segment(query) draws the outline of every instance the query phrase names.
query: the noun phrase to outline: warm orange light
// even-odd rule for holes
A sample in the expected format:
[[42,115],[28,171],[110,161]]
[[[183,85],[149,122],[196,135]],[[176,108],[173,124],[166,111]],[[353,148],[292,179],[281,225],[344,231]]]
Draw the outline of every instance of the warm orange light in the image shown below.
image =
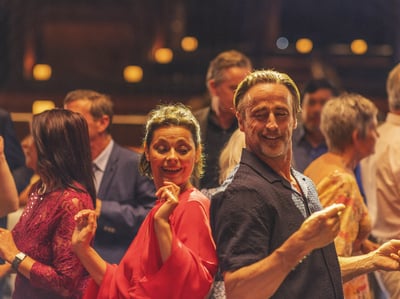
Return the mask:
[[173,51],[169,48],[160,48],[156,50],[154,54],[154,57],[157,62],[161,64],[167,64],[171,62],[173,58]]
[[34,114],[38,114],[44,111],[53,109],[54,107],[55,109],[55,104],[53,101],[49,100],[35,100],[32,105],[32,113]]
[[35,80],[42,81],[46,81],[50,79],[52,74],[52,69],[50,65],[46,64],[35,64],[33,68],[33,77]]
[[191,52],[195,51],[198,47],[198,41],[195,37],[187,36],[181,40],[181,46],[183,50],[187,52]]
[[133,65],[129,65],[124,68],[123,75],[126,82],[132,83],[136,83],[142,81],[143,77],[143,69],[139,66]]
[[296,46],[296,50],[300,53],[305,54],[311,52],[313,48],[313,43],[310,39],[306,38],[302,38],[298,40],[297,39]]
[[366,53],[368,49],[368,46],[365,40],[360,39],[356,39],[355,41],[354,39],[350,46],[352,52],[357,55],[361,55]]

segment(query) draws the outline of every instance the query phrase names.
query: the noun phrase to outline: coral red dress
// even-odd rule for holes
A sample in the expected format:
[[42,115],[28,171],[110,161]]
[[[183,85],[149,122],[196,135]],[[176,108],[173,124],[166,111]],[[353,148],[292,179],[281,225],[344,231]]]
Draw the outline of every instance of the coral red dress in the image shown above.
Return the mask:
[[215,250],[215,245],[212,238],[209,223],[209,208],[210,202],[198,189],[192,188],[180,194],[179,199],[179,204],[170,217],[173,236],[171,255],[163,265],[157,240],[154,230],[154,215],[163,203],[158,202],[148,215],[140,228],[136,237],[118,266],[108,264],[105,275],[100,286],[91,280],[84,298],[108,299],[113,298],[147,298],[180,299],[185,298],[198,299],[203,298],[207,295],[217,268],[217,260]]

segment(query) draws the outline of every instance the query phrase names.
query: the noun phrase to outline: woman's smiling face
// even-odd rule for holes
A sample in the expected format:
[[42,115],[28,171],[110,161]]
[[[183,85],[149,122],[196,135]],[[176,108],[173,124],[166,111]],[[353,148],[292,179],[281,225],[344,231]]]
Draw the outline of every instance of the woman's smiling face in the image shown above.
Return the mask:
[[150,164],[155,185],[157,189],[164,185],[165,180],[166,181],[172,182],[181,187],[181,191],[190,186],[190,180],[195,164],[200,158],[200,149],[196,149],[194,141],[191,132],[184,127],[178,126],[171,126],[169,127],[161,127],[155,130],[150,144],[145,146],[145,155]]

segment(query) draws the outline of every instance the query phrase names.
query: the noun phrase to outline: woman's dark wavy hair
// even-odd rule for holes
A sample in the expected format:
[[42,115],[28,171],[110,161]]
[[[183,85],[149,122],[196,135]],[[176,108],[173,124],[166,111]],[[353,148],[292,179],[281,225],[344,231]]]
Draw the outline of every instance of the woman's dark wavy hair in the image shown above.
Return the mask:
[[[200,127],[198,121],[193,115],[190,109],[181,103],[165,105],[159,106],[150,112],[148,122],[147,120],[145,135],[143,143],[150,147],[155,130],[162,127],[178,126],[186,128],[191,132],[193,140],[194,141],[196,150],[201,146]],[[139,169],[142,174],[152,178],[152,174],[150,164],[147,160],[144,152],[141,157]],[[200,178],[203,173],[204,159],[203,154],[196,164],[193,171],[193,177]]]
[[[91,159],[91,154],[87,124],[84,118],[79,114],[68,110],[56,108],[57,109],[48,110],[33,116],[32,127],[32,133],[37,151],[38,158],[37,167],[37,172],[50,190],[72,188],[80,192],[88,192],[92,198],[95,205],[96,193],[93,180],[93,173]],[[81,184],[86,190],[80,188],[74,182]]]

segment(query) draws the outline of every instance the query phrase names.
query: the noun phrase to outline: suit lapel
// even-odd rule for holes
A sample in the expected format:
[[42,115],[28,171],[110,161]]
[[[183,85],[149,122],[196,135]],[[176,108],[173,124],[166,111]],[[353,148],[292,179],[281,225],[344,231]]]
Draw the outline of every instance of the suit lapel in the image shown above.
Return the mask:
[[119,158],[119,147],[115,142],[114,144],[110,156],[107,162],[104,174],[102,179],[101,182],[98,194],[98,197],[102,199],[107,197],[107,191],[110,190],[110,185],[117,169],[117,162]]

